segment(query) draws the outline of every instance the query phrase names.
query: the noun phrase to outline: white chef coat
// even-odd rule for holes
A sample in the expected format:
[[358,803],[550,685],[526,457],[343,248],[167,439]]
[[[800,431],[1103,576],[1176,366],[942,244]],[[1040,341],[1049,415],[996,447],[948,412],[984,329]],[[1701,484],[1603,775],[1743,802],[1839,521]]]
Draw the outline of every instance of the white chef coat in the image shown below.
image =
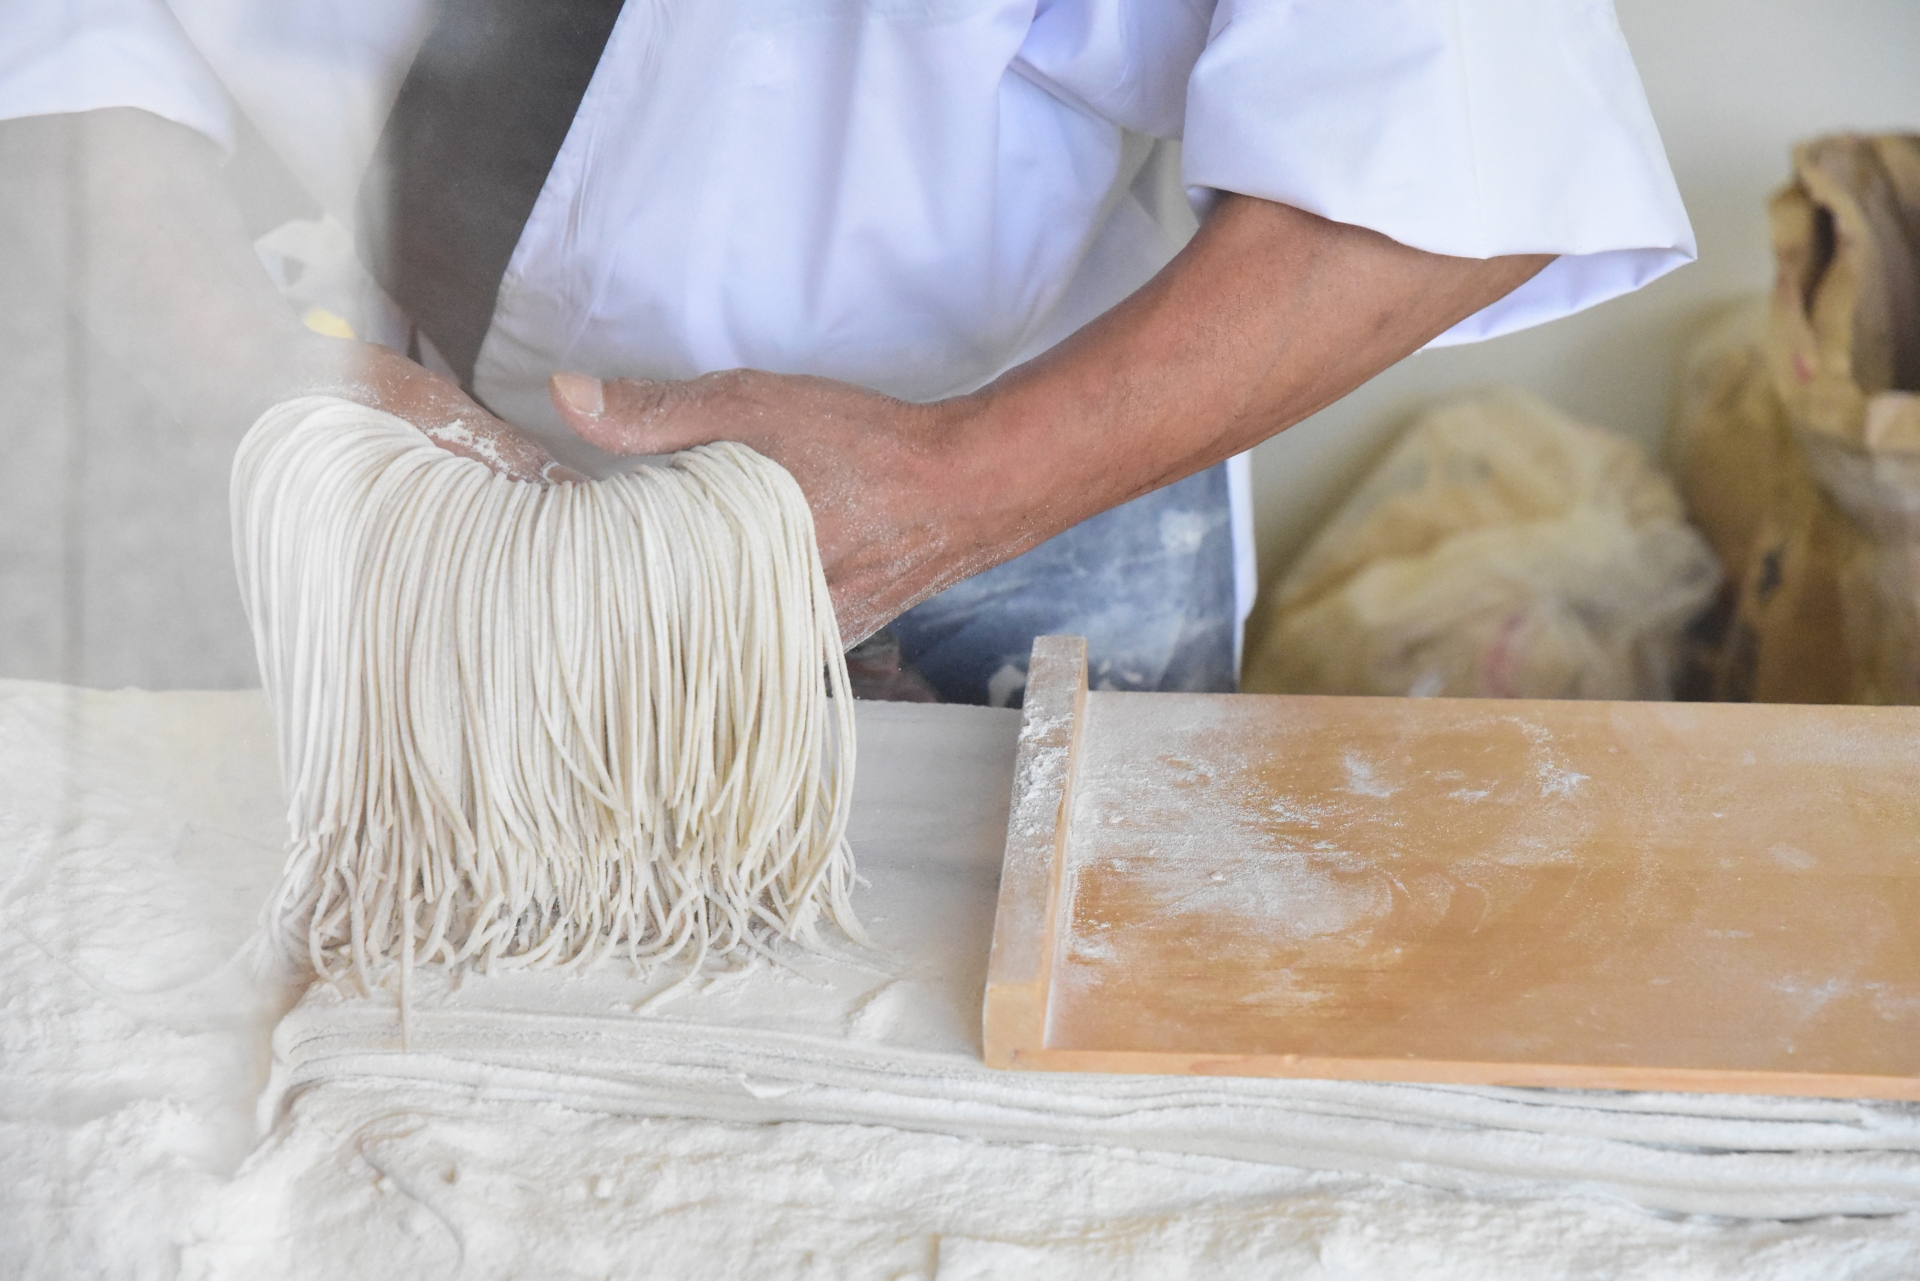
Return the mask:
[[[674,378],[737,366],[834,376],[915,400],[960,393],[1050,346],[1137,288],[1169,259],[1179,241],[1143,172],[1153,138],[1182,140],[1181,179],[1199,203],[1219,189],[1274,199],[1438,253],[1479,257],[1526,252],[1561,255],[1528,284],[1440,336],[1439,345],[1480,339],[1551,319],[1634,289],[1693,257],[1693,236],[1608,0],[796,0],[633,0],[625,6],[507,269],[473,383],[490,406],[577,457],[546,402],[545,379],[553,370]],[[141,107],[230,143],[236,104],[331,214],[346,222],[387,110],[432,17],[423,0],[0,0],[0,118],[118,106]],[[1243,611],[1253,592],[1243,468],[1237,498]]]

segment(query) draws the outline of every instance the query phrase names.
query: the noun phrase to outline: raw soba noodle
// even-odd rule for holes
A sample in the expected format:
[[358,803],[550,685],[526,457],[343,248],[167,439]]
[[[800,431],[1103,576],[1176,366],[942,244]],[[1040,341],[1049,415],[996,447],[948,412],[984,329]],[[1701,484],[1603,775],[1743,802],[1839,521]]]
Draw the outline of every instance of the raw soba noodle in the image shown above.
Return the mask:
[[293,843],[271,916],[298,938],[320,975],[372,987],[397,963],[403,991],[415,963],[473,964],[479,968],[582,965],[617,952],[641,962],[763,945],[770,936],[811,939],[820,911],[858,937],[848,898],[854,870],[844,837],[853,773],[854,731],[846,668],[804,496],[784,469],[741,445],[712,444],[606,481],[545,486],[513,481],[440,449],[402,419],[343,400],[311,396],[272,407],[251,429],[237,453],[231,486],[235,561],[276,726]]

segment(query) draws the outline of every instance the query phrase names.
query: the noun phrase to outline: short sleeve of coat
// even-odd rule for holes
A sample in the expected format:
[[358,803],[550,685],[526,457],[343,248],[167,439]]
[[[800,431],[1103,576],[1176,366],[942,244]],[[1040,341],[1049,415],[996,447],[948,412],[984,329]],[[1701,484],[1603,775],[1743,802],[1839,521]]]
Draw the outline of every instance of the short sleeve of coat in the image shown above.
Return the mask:
[[1279,201],[1431,252],[1480,258],[1516,253],[1553,253],[1559,259],[1515,293],[1446,331],[1435,345],[1477,340],[1543,322],[1633,290],[1695,257],[1693,236],[1626,43],[1607,0],[1222,0],[1188,84],[1182,175],[1189,186],[1238,192]]
[[206,134],[224,149],[231,149],[233,132],[232,108],[221,84],[163,0],[0,0],[0,120],[128,106],[143,109]]

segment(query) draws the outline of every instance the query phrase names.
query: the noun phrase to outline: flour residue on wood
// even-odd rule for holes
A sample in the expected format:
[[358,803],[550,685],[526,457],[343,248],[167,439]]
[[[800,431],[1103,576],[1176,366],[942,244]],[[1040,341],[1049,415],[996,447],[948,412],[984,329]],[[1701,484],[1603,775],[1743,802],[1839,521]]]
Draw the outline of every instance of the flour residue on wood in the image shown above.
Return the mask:
[[[1071,826],[1092,834],[1069,855],[1078,885],[1095,866],[1078,860],[1094,844],[1105,854],[1104,868],[1125,878],[1156,917],[1238,921],[1236,933],[1271,941],[1325,940],[1329,947],[1354,943],[1401,906],[1442,915],[1460,894],[1484,901],[1514,879],[1501,869],[1564,861],[1580,841],[1581,821],[1559,802],[1576,794],[1587,777],[1556,755],[1550,733],[1512,717],[1504,720],[1524,746],[1525,769],[1518,772],[1431,770],[1411,764],[1404,751],[1299,743],[1303,758],[1276,772],[1272,744],[1231,732],[1218,706],[1182,702],[1187,718],[1172,724],[1149,719],[1123,729],[1111,701],[1097,701],[1119,737],[1095,734],[1084,743]],[[1488,809],[1472,859],[1453,860],[1439,878],[1410,863],[1438,831],[1462,825],[1461,813]],[[1069,955],[1111,960],[1113,922],[1088,914],[1082,899]],[[1418,804],[1392,803],[1412,785],[1425,789]],[[1443,783],[1438,808],[1426,793]]]
[[1920,879],[1905,834],[1920,829],[1920,795],[1910,786],[1916,750],[1891,721],[1848,717],[1824,736],[1799,724],[1773,734],[1775,709],[1734,709],[1716,719],[1660,705],[1462,703],[1356,699],[1182,697],[1096,693],[1089,698],[1070,816],[1066,881],[1071,919],[1053,986],[1049,1047],[1437,1059],[1465,1062],[1573,1062],[1920,1075]]

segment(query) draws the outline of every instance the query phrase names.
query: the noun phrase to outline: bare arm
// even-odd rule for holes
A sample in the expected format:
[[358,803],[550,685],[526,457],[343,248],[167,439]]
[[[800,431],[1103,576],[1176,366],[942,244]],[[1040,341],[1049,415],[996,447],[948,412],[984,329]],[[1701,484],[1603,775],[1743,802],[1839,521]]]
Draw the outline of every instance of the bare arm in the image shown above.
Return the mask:
[[236,205],[223,182],[216,148],[198,133],[137,109],[110,110],[0,121],[0,252],[16,254],[48,306],[64,306],[181,422],[235,440],[260,412],[279,399],[310,392],[333,392],[399,414],[430,432],[456,435],[440,443],[456,452],[472,452],[459,441],[478,437],[497,469],[528,480],[552,473],[548,455],[481,409],[457,387],[383,347],[322,337],[302,327],[259,264]]
[[953,581],[1009,558],[1087,517],[1227,458],[1296,423],[1526,281],[1552,260],[1545,255],[1469,260],[1421,252],[1374,233],[1260,199],[1227,195],[1185,251],[1140,291],[1058,347],[973,394],[932,405],[910,405],[836,381],[736,371],[678,383],[555,378],[555,404],[580,435],[614,452],[659,453],[718,438],[744,442],[786,465],[809,496],[845,637],[854,640]]

